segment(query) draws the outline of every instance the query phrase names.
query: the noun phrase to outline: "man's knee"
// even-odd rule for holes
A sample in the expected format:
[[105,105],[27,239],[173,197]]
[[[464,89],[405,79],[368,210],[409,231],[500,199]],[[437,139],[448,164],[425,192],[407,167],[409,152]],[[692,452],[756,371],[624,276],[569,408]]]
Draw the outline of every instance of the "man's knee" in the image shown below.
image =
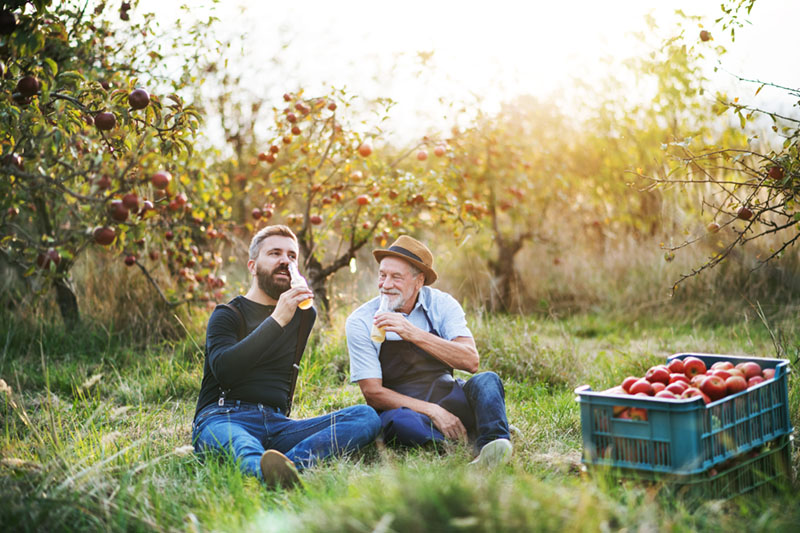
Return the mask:
[[474,375],[467,381],[465,386],[482,388],[489,387],[496,388],[500,390],[503,390],[502,382],[499,376],[494,372],[490,371],[486,371]]
[[399,408],[383,412],[380,416],[383,430],[383,437],[388,444],[392,442],[406,446],[421,446],[433,441],[439,441],[444,440],[444,436],[435,428],[428,417],[407,408]]
[[360,404],[360,405],[351,406],[344,409],[342,413],[349,421],[357,422],[364,433],[372,440],[377,436],[381,429],[381,420],[375,409],[367,405]]

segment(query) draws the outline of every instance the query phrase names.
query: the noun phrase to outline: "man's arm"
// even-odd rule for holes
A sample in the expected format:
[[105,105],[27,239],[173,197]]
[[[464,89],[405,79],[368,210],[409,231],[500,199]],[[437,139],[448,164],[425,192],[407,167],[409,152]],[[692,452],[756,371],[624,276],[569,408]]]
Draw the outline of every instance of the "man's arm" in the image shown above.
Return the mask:
[[404,340],[409,341],[452,368],[474,373],[479,369],[479,356],[473,337],[460,336],[450,340],[446,340],[413,325],[401,313],[379,313],[375,319],[375,324],[379,327],[384,327],[388,331],[395,332]]
[[239,318],[235,311],[222,307],[216,308],[209,320],[207,331],[207,343],[209,363],[214,376],[223,388],[230,388],[242,379],[249,377],[252,367],[264,359],[268,359],[275,354],[274,345],[296,312],[298,303],[308,296],[308,289],[292,288],[282,294],[272,314],[243,339],[239,340],[237,334]]
[[387,410],[405,407],[429,417],[433,423],[447,438],[463,440],[467,438],[467,431],[458,417],[436,404],[413,398],[383,387],[381,378],[368,378],[357,381],[367,404],[377,410]]

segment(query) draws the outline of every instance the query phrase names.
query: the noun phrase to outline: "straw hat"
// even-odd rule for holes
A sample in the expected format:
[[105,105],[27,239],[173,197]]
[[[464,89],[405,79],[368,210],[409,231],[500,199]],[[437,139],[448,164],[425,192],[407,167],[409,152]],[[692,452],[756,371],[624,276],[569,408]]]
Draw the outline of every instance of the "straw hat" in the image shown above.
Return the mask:
[[388,256],[397,257],[410,263],[421,270],[425,276],[425,285],[430,285],[434,283],[438,276],[433,267],[433,257],[431,251],[423,244],[410,236],[402,235],[387,249],[377,249],[373,251],[373,255],[379,263],[383,258]]

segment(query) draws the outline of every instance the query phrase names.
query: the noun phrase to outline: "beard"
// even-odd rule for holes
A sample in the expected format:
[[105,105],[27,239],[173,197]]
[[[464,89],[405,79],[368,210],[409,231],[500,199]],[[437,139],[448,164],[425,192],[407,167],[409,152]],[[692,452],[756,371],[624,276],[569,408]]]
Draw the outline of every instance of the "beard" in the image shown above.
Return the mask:
[[289,276],[288,266],[281,265],[277,267],[270,273],[256,266],[256,274],[258,287],[263,291],[271,298],[277,300],[281,295],[291,287],[289,278],[285,280],[277,280],[274,278],[275,274],[280,273]]
[[386,295],[388,300],[387,303],[389,310],[393,312],[400,308],[402,308],[405,302],[402,293],[398,291],[386,291],[381,294]]

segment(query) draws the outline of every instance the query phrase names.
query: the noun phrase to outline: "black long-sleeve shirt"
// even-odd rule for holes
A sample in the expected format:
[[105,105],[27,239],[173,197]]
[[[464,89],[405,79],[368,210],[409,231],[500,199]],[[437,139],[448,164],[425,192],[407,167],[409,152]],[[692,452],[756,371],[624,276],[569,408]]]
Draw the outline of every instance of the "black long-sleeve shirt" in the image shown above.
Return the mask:
[[224,306],[217,306],[210,317],[207,328],[206,351],[203,377],[195,415],[206,406],[219,400],[221,391],[225,391],[225,398],[268,405],[286,410],[301,313],[313,313],[312,325],[317,313],[311,308],[305,311],[298,309],[290,322],[283,328],[270,316],[276,307],[263,305],[239,295],[228,304],[240,309],[245,319],[244,338],[240,341],[238,337],[241,319],[235,311]]

